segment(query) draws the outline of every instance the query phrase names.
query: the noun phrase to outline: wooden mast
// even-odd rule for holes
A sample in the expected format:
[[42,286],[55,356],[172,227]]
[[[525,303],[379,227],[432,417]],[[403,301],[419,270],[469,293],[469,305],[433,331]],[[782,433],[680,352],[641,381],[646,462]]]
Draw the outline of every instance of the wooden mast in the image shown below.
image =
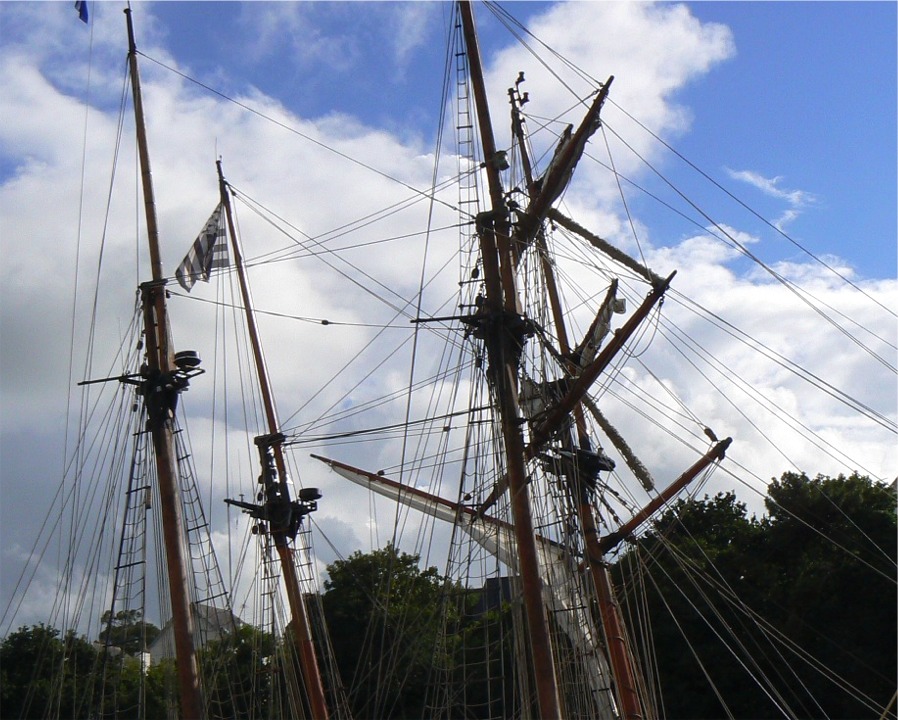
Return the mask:
[[562,712],[546,610],[543,599],[534,528],[527,487],[526,465],[518,399],[518,374],[521,350],[525,329],[524,319],[519,313],[509,232],[508,213],[500,180],[497,155],[486,94],[472,9],[468,0],[463,0],[459,5],[467,51],[491,200],[491,211],[478,216],[478,227],[486,293],[485,303],[479,318],[488,356],[488,371],[495,388],[506,457],[506,469],[511,495],[511,505],[522,583],[522,590],[536,685],[540,717],[544,719],[561,718]]
[[597,549],[603,554],[611,550],[630,536],[659,509],[683,489],[702,472],[714,462],[721,461],[724,457],[726,451],[732,442],[732,438],[728,437],[721,441],[716,442],[712,448],[651,501],[631,519],[625,523],[616,531],[602,538]]
[[147,142],[132,20],[129,7],[126,13],[129,45],[129,60],[137,136],[152,274],[152,281],[141,285],[146,355],[146,363],[141,373],[143,379],[141,390],[147,407],[148,425],[153,441],[160,494],[160,508],[168,578],[180,694],[180,716],[189,720],[203,718],[204,712],[194,642],[194,630],[188,583],[188,563],[176,458],[173,441],[173,418],[178,395],[186,386],[186,379],[175,365],[174,354],[170,344],[166,292],[159,245],[154,194]]
[[[305,510],[309,503],[294,504],[290,498],[286,467],[282,446],[283,436],[280,431],[272,393],[251,301],[242,255],[234,225],[228,189],[219,159],[217,166],[221,201],[224,206],[239,283],[269,434],[255,439],[263,458],[263,475],[265,471],[264,460],[268,447],[272,452],[278,476],[276,502],[294,510]],[[272,512],[267,512],[268,528],[278,553],[293,622],[293,634],[299,653],[303,680],[313,717],[317,720],[327,720],[328,714],[324,689],[314,648],[306,606],[300,589],[293,550],[290,546],[290,523],[283,524],[273,521]],[[256,508],[261,514],[271,509],[264,506]]]
[[[626,640],[624,625],[617,602],[604,554],[629,535],[656,510],[671,498],[714,461],[720,461],[731,441],[729,437],[715,446],[616,532],[600,539],[593,507],[585,486],[572,461],[569,487],[583,533],[589,569],[599,606],[599,614],[607,644],[608,657],[622,718],[629,720],[640,720],[646,716],[638,686],[638,674]],[[587,389],[666,291],[673,275],[664,280],[647,272],[654,288],[647,299],[593,361],[583,369],[568,360],[566,369],[575,380],[567,393],[532,432],[528,455],[535,454],[556,431],[560,422],[573,413],[579,447],[589,451],[590,445],[581,401]],[[570,357],[571,349],[552,264],[548,262],[541,220],[550,210],[546,197],[555,197],[564,189],[558,186],[569,177],[569,170],[547,172],[541,194],[535,195],[531,165],[527,151],[519,105],[522,101],[517,86],[522,80],[509,92],[512,107],[512,128],[517,141],[531,198],[528,233],[534,236],[544,275],[561,357]],[[577,133],[598,126],[598,114],[612,78],[608,78]],[[565,148],[569,167],[576,163],[577,157],[568,151],[573,142]],[[566,443],[572,457],[576,457],[569,436]],[[581,139],[578,146],[581,153],[586,139]],[[555,176],[555,187],[545,188]]]
[[[622,716],[627,720],[639,720],[645,716],[637,687],[636,674],[626,641],[623,622],[620,616],[607,566],[598,548],[599,535],[592,506],[582,481],[573,473],[575,480],[570,487],[587,550],[588,566],[599,605],[599,614],[606,640],[608,660],[614,680],[614,685]],[[540,256],[560,352],[564,357],[569,356],[571,348],[553,267],[547,256],[544,234],[541,227],[534,228],[536,246]],[[512,128],[518,142],[528,188],[533,188],[533,177],[518,105],[520,98],[514,88],[509,90],[512,107]],[[582,406],[578,403],[572,408],[580,447],[588,449],[589,443]],[[607,83],[599,97],[607,95]],[[575,371],[572,362],[567,370]],[[598,106],[594,103],[597,121]],[[535,201],[531,195],[531,206]]]

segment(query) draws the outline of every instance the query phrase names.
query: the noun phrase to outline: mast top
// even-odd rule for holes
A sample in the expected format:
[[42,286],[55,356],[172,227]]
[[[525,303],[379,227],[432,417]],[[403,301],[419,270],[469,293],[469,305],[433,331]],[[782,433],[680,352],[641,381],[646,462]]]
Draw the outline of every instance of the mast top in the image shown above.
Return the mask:
[[130,4],[123,11],[126,17],[126,22],[128,34],[128,50],[129,54],[133,54],[136,50],[136,45],[134,35]]
[[161,258],[155,200],[142,99],[134,33],[130,6],[125,11],[129,45],[128,59],[130,71],[135,118],[135,125],[142,182],[152,276],[153,281],[164,284],[165,280]]

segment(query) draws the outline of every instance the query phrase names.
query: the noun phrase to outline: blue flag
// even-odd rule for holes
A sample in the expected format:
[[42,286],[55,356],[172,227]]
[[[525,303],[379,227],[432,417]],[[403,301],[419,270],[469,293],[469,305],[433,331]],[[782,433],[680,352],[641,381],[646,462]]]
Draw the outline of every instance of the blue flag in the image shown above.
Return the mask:
[[75,8],[78,12],[80,20],[85,23],[88,23],[88,9],[87,0],[75,0],[74,5]]

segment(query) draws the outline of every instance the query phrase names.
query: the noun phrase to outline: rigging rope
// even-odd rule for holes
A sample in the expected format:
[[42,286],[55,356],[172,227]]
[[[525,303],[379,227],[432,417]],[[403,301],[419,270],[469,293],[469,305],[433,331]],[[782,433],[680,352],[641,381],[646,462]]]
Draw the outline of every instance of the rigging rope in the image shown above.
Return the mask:
[[799,287],[769,266],[724,228],[714,221],[712,217],[706,213],[675,186],[612,128],[606,122],[602,125],[608,128],[634,155],[695,210],[716,228],[727,240],[732,246],[736,248],[759,266],[829,324],[870,356],[892,372],[898,375],[898,369],[888,361],[875,352],[819,308],[808,300],[808,296],[814,297],[805,290]]
[[815,261],[835,275],[894,317],[898,318],[898,313],[880,302],[865,291],[850,279],[818,257],[777,226],[769,221],[730,191],[725,188],[704,171],[687,158],[618,104],[611,100],[610,102],[629,118],[667,149],[732,199]]
[[612,173],[615,179],[622,204],[625,211],[632,235],[639,251],[643,266],[648,266],[631,213],[623,189],[620,177],[615,166],[614,160],[603,123],[601,127],[602,135],[610,165]]
[[229,102],[327,151],[341,158],[410,190],[417,195],[443,205],[452,210],[458,211],[456,207],[437,198],[429,196],[427,192],[420,190],[400,179],[348,155],[275,118],[208,85],[138,50],[137,54],[180,77]]
[[685,306],[689,306],[693,312],[704,317],[735,339],[771,360],[800,379],[817,388],[854,411],[859,412],[891,432],[898,433],[898,423],[883,415],[874,409],[835,387],[818,376],[782,355],[768,346],[753,338],[745,332],[712,311],[677,291],[671,289],[670,293]]

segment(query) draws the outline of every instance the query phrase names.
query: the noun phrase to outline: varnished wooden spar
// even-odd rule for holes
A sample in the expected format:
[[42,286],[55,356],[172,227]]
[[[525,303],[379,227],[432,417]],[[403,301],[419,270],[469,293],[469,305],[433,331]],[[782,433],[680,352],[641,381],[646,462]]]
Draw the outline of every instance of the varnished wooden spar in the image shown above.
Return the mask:
[[640,720],[645,717],[644,710],[637,685],[639,678],[627,645],[623,623],[614,593],[604,554],[628,537],[644,522],[661,507],[683,489],[696,477],[714,462],[722,460],[732,440],[728,438],[719,442],[632,518],[615,532],[600,539],[593,517],[591,505],[587,502],[585,494],[581,495],[579,512],[584,529],[584,535],[591,574],[597,593],[600,613],[608,646],[609,661],[614,675],[623,718],[627,720]]
[[527,489],[524,443],[519,418],[517,378],[519,361],[516,332],[521,320],[514,277],[514,262],[511,249],[507,211],[502,190],[472,10],[469,1],[459,3],[490,192],[492,209],[478,231],[486,292],[486,314],[482,328],[488,357],[488,371],[495,386],[506,459],[506,469],[511,491],[511,506],[519,558],[523,597],[540,717],[549,720],[562,717],[561,704],[545,605],[543,601],[534,526]]
[[[589,571],[598,602],[600,620],[605,636],[608,662],[614,681],[614,691],[624,720],[643,720],[646,716],[639,690],[639,677],[627,641],[623,620],[616,601],[610,575],[599,550],[599,538],[593,506],[577,471],[571,473],[568,489],[574,503],[586,547]],[[553,264],[548,260],[542,223],[550,203],[563,189],[562,180],[566,183],[584,150],[587,138],[599,126],[599,114],[610,85],[610,78],[599,93],[573,139],[557,151],[562,157],[553,159],[554,170],[547,170],[539,195],[535,194],[522,121],[518,120],[520,96],[511,91],[513,126],[519,146],[532,199],[528,210],[534,213],[530,220],[538,223],[528,229],[528,236],[534,237],[542,259],[542,267],[561,357],[573,357],[561,302],[558,291]],[[584,369],[569,359],[566,370],[574,377],[587,370],[596,378],[660,297],[663,290],[655,297],[649,297],[628,325],[620,330],[616,346],[588,363]],[[588,448],[590,444],[581,402],[591,383],[584,383],[579,400],[573,401],[569,412],[574,418],[579,448]],[[610,288],[600,311],[584,338],[583,344],[593,337],[604,311],[610,314],[617,287],[616,279]],[[532,439],[526,451],[531,458],[552,434],[542,425],[542,434]],[[564,448],[574,457],[576,452],[571,436],[567,434],[563,441]],[[558,418],[566,418],[568,413],[559,414]]]
[[[606,666],[600,659],[599,645],[593,632],[589,607],[576,597],[580,584],[579,573],[573,572],[569,565],[570,548],[565,544],[537,534],[535,538],[541,564],[543,597],[562,634],[566,635],[575,653],[585,664],[584,670],[596,703],[596,717],[609,718],[617,716],[616,706],[606,692],[608,688]],[[326,464],[340,476],[369,490],[434,518],[454,524],[474,542],[494,556],[514,573],[520,572],[515,544],[513,524],[493,516],[480,514],[470,505],[449,500],[407,484],[398,482],[378,473],[369,472],[322,456],[311,455]]]
[[533,429],[530,446],[536,450],[554,434],[571,412],[581,401],[592,384],[599,376],[656,304],[660,301],[676,273],[674,272],[659,286],[652,289],[644,301],[590,364],[582,370],[565,395],[546,415],[540,424]]
[[170,346],[165,284],[159,247],[154,194],[145,126],[133,28],[130,9],[126,9],[130,69],[140,165],[153,281],[141,286],[142,296],[147,369],[142,386],[147,409],[148,423],[153,442],[160,494],[160,510],[168,576],[180,696],[180,715],[187,720],[195,720],[205,717],[194,643],[194,626],[188,589],[188,566],[184,550],[186,546],[176,459],[173,443],[172,428],[174,405],[180,388],[172,382],[176,373],[173,350]]
[[600,554],[607,553],[632,534],[659,509],[683,489],[702,472],[713,463],[723,459],[726,451],[733,440],[729,437],[717,443],[680,476],[646,505],[641,511],[615,531],[603,537],[600,541],[597,549]]
[[599,126],[599,115],[614,79],[612,75],[602,86],[576,131],[556,149],[556,153],[541,181],[541,187],[533,196],[526,211],[521,217],[526,229],[519,240],[524,247],[538,231],[552,203],[563,193],[571,178],[572,174],[584,151],[587,141]]
[[[578,374],[565,395],[554,405],[548,409],[539,425],[532,430],[529,444],[524,449],[527,460],[536,457],[543,447],[584,400],[590,387],[628,340],[651,310],[661,299],[675,273],[672,273],[659,288],[653,289],[640,306],[622,327],[616,331],[612,339],[593,360]],[[485,512],[509,489],[509,480],[506,476],[499,479],[490,493],[479,506],[479,512]]]
[[[289,508],[293,506],[287,482],[288,478],[275,406],[249,291],[244,264],[233,220],[228,187],[223,175],[221,161],[217,161],[221,201],[224,206],[234,260],[241,294],[269,432],[267,438],[256,439],[260,448],[270,447],[278,474],[279,494],[280,503]],[[299,652],[302,675],[313,718],[317,720],[327,720],[328,711],[323,684],[314,648],[306,606],[300,589],[293,550],[290,546],[289,528],[271,522],[269,527],[280,561],[286,591],[293,621],[292,625],[294,636]]]

